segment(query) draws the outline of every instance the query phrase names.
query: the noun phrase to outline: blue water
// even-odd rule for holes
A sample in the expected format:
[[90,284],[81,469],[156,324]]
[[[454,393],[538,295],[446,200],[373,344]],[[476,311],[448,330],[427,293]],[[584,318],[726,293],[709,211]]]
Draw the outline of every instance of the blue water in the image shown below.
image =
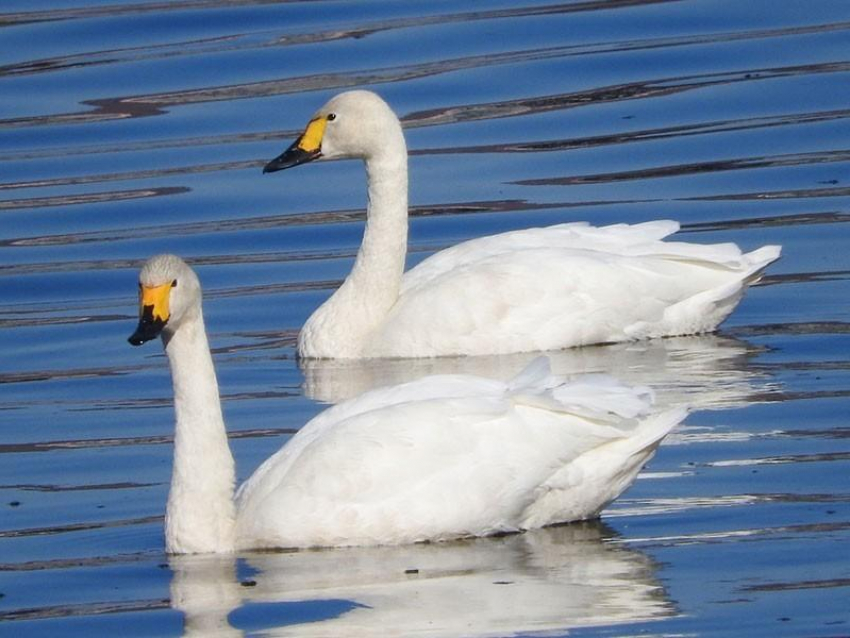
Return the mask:
[[[202,0],[191,2],[6,0],[0,8],[0,486],[0,636],[156,635],[397,636],[623,635],[840,636],[850,635],[850,498],[848,428],[850,371],[850,4],[839,0],[805,2],[694,0],[643,2],[402,2]],[[636,485],[603,514],[603,522],[437,546],[241,555],[228,559],[180,560],[163,554],[162,516],[171,468],[171,386],[161,348],[131,349],[125,341],[135,324],[137,268],[152,253],[174,251],[194,264],[205,287],[205,310],[240,478],[244,477],[328,402],[434,370],[433,363],[298,367],[293,348],[299,326],[348,272],[361,237],[365,179],[357,162],[320,163],[270,177],[260,168],[293,140],[315,109],[340,90],[356,86],[379,91],[402,117],[411,153],[411,264],[460,240],[506,230],[576,220],[601,224],[671,218],[683,223],[682,241],[783,245],[783,255],[715,336],[557,353],[553,364],[559,372],[603,371],[656,387],[663,400],[687,402],[694,411],[659,452]],[[481,358],[439,365],[504,378],[519,369],[526,357]]]

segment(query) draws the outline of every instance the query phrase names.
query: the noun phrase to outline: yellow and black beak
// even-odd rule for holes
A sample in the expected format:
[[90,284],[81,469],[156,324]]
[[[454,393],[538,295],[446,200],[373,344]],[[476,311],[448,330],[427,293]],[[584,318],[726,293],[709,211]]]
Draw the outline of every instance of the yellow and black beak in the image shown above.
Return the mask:
[[139,292],[140,318],[136,331],[127,339],[131,345],[138,346],[159,336],[169,319],[169,304],[170,292],[175,282],[171,282],[158,286],[145,286],[140,283]]
[[317,117],[310,121],[305,130],[286,151],[265,165],[262,173],[270,173],[289,168],[315,160],[322,156],[321,147],[325,129],[328,121],[326,117]]

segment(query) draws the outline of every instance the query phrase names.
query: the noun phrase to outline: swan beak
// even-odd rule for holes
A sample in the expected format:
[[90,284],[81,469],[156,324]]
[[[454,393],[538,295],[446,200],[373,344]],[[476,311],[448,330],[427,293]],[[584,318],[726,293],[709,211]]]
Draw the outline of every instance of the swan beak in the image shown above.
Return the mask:
[[321,156],[321,151],[309,152],[302,149],[298,146],[301,137],[296,142],[280,155],[266,164],[263,169],[263,173],[270,173],[300,165],[314,160]]
[[174,282],[158,286],[145,286],[140,284],[139,292],[140,314],[139,322],[135,332],[127,339],[131,345],[138,346],[159,336],[169,319],[169,297]]
[[304,132],[288,149],[265,165],[262,173],[270,173],[300,165],[322,157],[321,146],[327,121],[325,117],[318,117],[311,120]]

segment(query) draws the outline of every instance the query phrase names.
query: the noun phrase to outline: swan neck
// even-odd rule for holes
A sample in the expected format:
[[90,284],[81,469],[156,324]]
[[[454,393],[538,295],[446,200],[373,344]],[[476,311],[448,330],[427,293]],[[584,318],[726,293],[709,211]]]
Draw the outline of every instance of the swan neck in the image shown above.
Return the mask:
[[369,343],[399,298],[407,248],[408,216],[408,189],[407,152],[400,125],[389,127],[387,138],[380,151],[364,158],[367,178],[367,216],[363,238],[350,274],[339,288],[307,321],[299,336],[299,356],[311,358],[352,358],[363,356],[370,348]]
[[233,501],[235,474],[234,461],[228,444],[214,367],[200,309],[196,316],[184,319],[179,328],[167,337],[166,350],[172,373],[176,422],[174,444],[174,464],[166,514],[166,549],[171,553],[198,553],[232,551],[235,544],[235,509]]
[[384,153],[381,157],[366,159],[367,189],[367,213],[363,239],[347,283],[357,289],[358,296],[368,300],[368,306],[382,317],[397,300],[404,270],[407,247],[408,223],[408,191],[406,149],[402,152]]

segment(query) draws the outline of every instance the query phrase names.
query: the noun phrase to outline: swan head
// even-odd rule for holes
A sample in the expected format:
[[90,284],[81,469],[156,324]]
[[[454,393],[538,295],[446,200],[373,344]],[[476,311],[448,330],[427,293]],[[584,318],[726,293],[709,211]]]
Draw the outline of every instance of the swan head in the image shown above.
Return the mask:
[[357,90],[342,93],[335,96],[316,112],[301,135],[280,155],[268,163],[263,169],[264,173],[279,171],[322,158],[327,159],[360,158],[367,160],[380,156],[388,150],[396,152],[400,149],[406,154],[406,148],[400,123],[396,115],[382,98],[370,91]]
[[150,258],[144,265],[139,274],[139,321],[136,331],[127,339],[131,345],[138,346],[161,335],[166,341],[188,317],[195,316],[199,313],[201,301],[201,289],[199,280],[193,270],[180,258],[174,255],[162,254]]

